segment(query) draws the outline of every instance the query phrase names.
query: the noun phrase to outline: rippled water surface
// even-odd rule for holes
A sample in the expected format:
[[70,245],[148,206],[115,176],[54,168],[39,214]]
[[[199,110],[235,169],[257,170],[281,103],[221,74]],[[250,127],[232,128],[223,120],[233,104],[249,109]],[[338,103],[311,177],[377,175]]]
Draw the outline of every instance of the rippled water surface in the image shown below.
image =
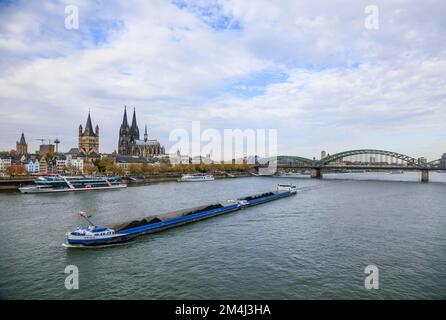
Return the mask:
[[[119,191],[98,191],[86,193],[24,195],[14,192],[0,193],[0,298],[67,298],[102,299],[106,298],[183,299],[290,299],[344,298],[359,299],[446,298],[446,174],[431,172],[431,184],[419,184],[419,173],[396,174],[369,173],[365,174],[326,174],[322,180],[303,178],[251,178],[229,179],[198,183],[164,183],[129,188]],[[92,214],[97,225],[109,225],[155,213],[180,209],[274,189],[276,184],[283,181],[295,182],[302,191],[295,196],[138,239],[128,244],[100,249],[70,250],[61,246],[65,230],[75,228],[80,222],[76,212],[82,210]],[[380,290],[364,289],[364,268],[371,264],[378,266],[380,273]],[[66,265],[77,265],[80,273],[80,290],[65,290]]]

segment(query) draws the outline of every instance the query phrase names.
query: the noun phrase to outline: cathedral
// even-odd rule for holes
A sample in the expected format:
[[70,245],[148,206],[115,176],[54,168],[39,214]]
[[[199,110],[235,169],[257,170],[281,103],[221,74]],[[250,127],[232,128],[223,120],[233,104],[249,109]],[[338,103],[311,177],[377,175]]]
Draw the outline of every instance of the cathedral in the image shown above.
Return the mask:
[[148,139],[147,124],[145,127],[144,140],[140,140],[140,135],[139,130],[136,119],[136,111],[134,108],[132,123],[130,127],[128,123],[127,116],[126,107],[125,107],[123,119],[119,132],[118,153],[120,155],[134,156],[147,159],[156,156],[165,154],[165,148],[157,140],[153,139]]

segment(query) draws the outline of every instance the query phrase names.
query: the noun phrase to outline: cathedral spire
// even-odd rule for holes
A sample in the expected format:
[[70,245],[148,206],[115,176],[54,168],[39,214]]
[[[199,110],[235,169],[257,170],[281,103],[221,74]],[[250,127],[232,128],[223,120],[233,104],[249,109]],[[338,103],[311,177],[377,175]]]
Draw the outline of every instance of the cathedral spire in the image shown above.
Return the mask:
[[125,107],[124,114],[123,118],[122,127],[128,127],[128,122],[127,118],[126,105]]
[[133,129],[137,127],[136,118],[136,108],[134,108],[132,123],[131,128]]
[[131,134],[133,140],[139,140],[140,136],[139,133],[139,129],[136,120],[136,108],[134,108],[132,123],[130,130],[130,134]]
[[147,142],[148,138],[147,128],[147,124],[145,124],[145,127],[144,140],[145,141]]

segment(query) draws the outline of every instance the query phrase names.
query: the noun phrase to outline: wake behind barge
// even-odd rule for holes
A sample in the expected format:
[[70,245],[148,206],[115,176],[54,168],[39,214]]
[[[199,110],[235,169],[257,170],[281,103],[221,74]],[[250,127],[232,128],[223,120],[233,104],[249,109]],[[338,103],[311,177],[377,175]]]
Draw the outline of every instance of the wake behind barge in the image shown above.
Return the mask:
[[66,233],[65,247],[93,247],[109,245],[121,243],[129,241],[139,236],[158,232],[178,226],[235,211],[252,206],[291,196],[297,194],[297,188],[289,184],[279,184],[276,191],[265,193],[255,195],[233,200],[228,200],[220,203],[151,216],[141,220],[136,220],[118,225],[111,228],[95,226],[88,218],[84,212],[80,215],[89,222],[89,227],[80,227],[75,231]]

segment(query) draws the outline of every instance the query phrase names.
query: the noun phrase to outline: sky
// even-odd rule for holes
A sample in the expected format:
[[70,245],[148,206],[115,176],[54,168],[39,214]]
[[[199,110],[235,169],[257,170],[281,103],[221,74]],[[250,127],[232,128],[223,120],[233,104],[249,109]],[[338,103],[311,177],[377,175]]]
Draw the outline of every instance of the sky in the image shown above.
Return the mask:
[[[277,129],[278,153],[312,158],[324,150],[332,154],[347,150],[367,148],[395,151],[415,157],[424,156],[431,160],[438,159],[446,149],[446,2],[441,0],[347,1],[250,0],[140,1],[14,1],[0,1],[0,151],[13,149],[23,129],[31,151],[36,150],[40,143],[37,139],[61,139],[59,149],[64,151],[77,146],[79,124],[84,126],[90,110],[93,124],[100,127],[100,152],[111,152],[117,148],[118,134],[124,107],[136,110],[140,133],[148,124],[149,138],[156,138],[169,149],[169,133],[176,129],[190,130],[192,121],[200,121],[202,129]],[[78,29],[66,28],[65,21],[68,15],[65,11],[67,5],[75,5],[79,14]],[[367,28],[365,23],[371,14],[365,8],[372,3],[379,11],[379,28]]]

